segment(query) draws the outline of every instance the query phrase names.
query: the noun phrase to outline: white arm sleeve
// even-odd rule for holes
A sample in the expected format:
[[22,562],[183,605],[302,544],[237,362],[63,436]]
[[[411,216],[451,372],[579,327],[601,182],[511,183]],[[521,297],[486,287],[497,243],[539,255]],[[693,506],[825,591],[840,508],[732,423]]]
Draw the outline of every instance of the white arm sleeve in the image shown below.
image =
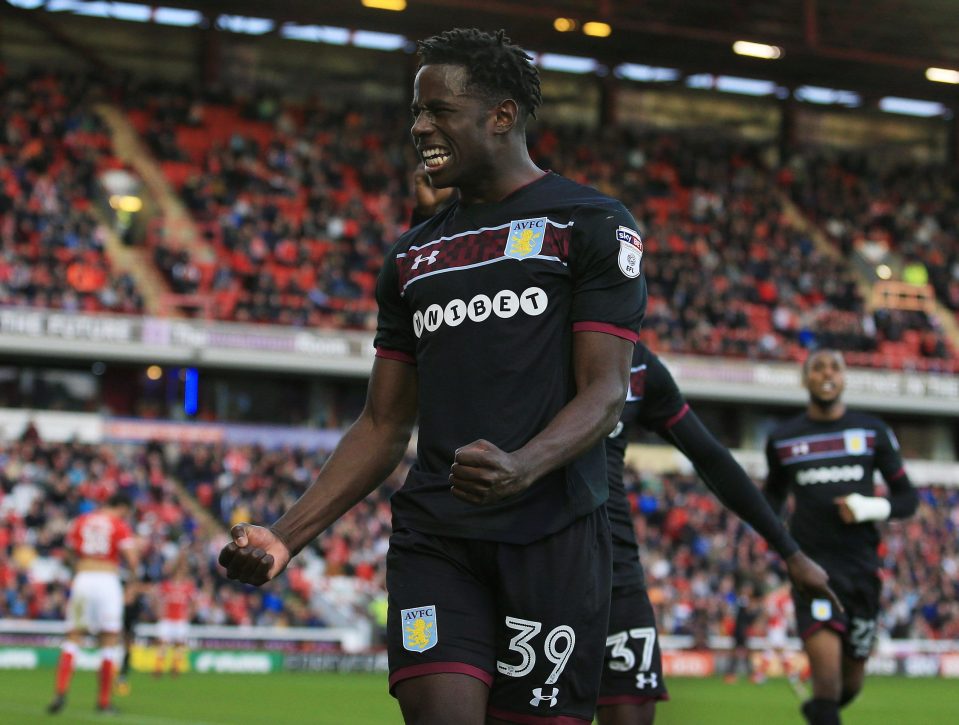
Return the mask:
[[870,497],[864,496],[858,493],[854,493],[845,497],[845,503],[852,512],[855,518],[856,522],[875,521],[883,521],[889,518],[891,510],[891,505],[888,499],[881,497]]

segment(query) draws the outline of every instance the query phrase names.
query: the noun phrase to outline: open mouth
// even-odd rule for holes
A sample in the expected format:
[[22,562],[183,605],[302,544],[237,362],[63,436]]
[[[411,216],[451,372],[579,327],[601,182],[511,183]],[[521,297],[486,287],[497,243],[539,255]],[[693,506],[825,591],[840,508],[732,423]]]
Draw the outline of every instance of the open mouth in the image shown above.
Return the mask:
[[425,167],[427,171],[434,172],[445,166],[451,160],[452,155],[448,149],[436,146],[430,146],[422,150],[421,154]]

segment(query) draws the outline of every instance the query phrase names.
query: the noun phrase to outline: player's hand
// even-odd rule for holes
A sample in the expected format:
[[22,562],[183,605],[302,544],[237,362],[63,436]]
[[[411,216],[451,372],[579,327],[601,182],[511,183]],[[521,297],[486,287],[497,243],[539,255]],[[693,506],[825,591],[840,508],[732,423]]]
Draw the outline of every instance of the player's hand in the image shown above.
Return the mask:
[[836,497],[833,502],[837,505],[839,515],[842,521],[847,524],[852,524],[857,523],[855,515],[849,506],[846,500],[846,497]]
[[454,187],[439,189],[433,187],[428,173],[422,163],[417,166],[413,176],[414,190],[416,200],[415,211],[422,216],[433,216],[439,209],[454,194]]
[[231,528],[232,541],[221,550],[218,561],[226,570],[227,577],[241,582],[259,586],[272,579],[283,571],[289,563],[291,557],[289,549],[273,532],[266,528],[246,523],[240,523]]
[[844,608],[836,595],[828,585],[828,575],[822,567],[801,551],[797,551],[785,560],[789,577],[794,588],[801,594],[810,599],[828,599],[838,612],[843,612]]
[[529,486],[528,475],[514,456],[503,451],[491,443],[481,439],[456,450],[449,478],[452,494],[461,500],[480,505],[493,503],[521,492]]

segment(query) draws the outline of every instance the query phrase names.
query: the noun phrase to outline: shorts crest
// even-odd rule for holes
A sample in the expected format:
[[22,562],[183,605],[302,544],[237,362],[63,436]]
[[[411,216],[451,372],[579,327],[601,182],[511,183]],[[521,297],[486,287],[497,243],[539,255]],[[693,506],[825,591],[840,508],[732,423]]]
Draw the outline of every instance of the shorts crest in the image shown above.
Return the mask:
[[814,599],[811,603],[811,613],[813,618],[818,621],[829,621],[832,617],[832,605],[830,601],[825,599]]
[[406,650],[414,652],[423,652],[435,646],[438,642],[438,635],[436,611],[435,605],[427,605],[420,607],[401,610],[401,620],[403,636],[403,645]]

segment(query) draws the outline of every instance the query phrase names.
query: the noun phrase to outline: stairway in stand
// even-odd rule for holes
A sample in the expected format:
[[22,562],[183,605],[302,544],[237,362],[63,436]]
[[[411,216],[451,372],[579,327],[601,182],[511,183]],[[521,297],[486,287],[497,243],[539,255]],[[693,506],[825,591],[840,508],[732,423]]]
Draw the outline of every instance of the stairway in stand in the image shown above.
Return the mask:
[[[115,154],[132,168],[143,180],[148,194],[162,224],[163,237],[172,247],[188,251],[192,258],[200,262],[214,262],[215,252],[202,238],[190,214],[167,179],[162,170],[123,111],[110,104],[99,104],[94,108],[110,130]],[[148,312],[153,315],[183,317],[177,299],[184,296],[174,294],[152,260],[152,250],[146,247],[126,247],[113,235],[108,252],[119,268],[129,272],[140,286]],[[189,301],[190,306],[196,307],[195,301]]]

